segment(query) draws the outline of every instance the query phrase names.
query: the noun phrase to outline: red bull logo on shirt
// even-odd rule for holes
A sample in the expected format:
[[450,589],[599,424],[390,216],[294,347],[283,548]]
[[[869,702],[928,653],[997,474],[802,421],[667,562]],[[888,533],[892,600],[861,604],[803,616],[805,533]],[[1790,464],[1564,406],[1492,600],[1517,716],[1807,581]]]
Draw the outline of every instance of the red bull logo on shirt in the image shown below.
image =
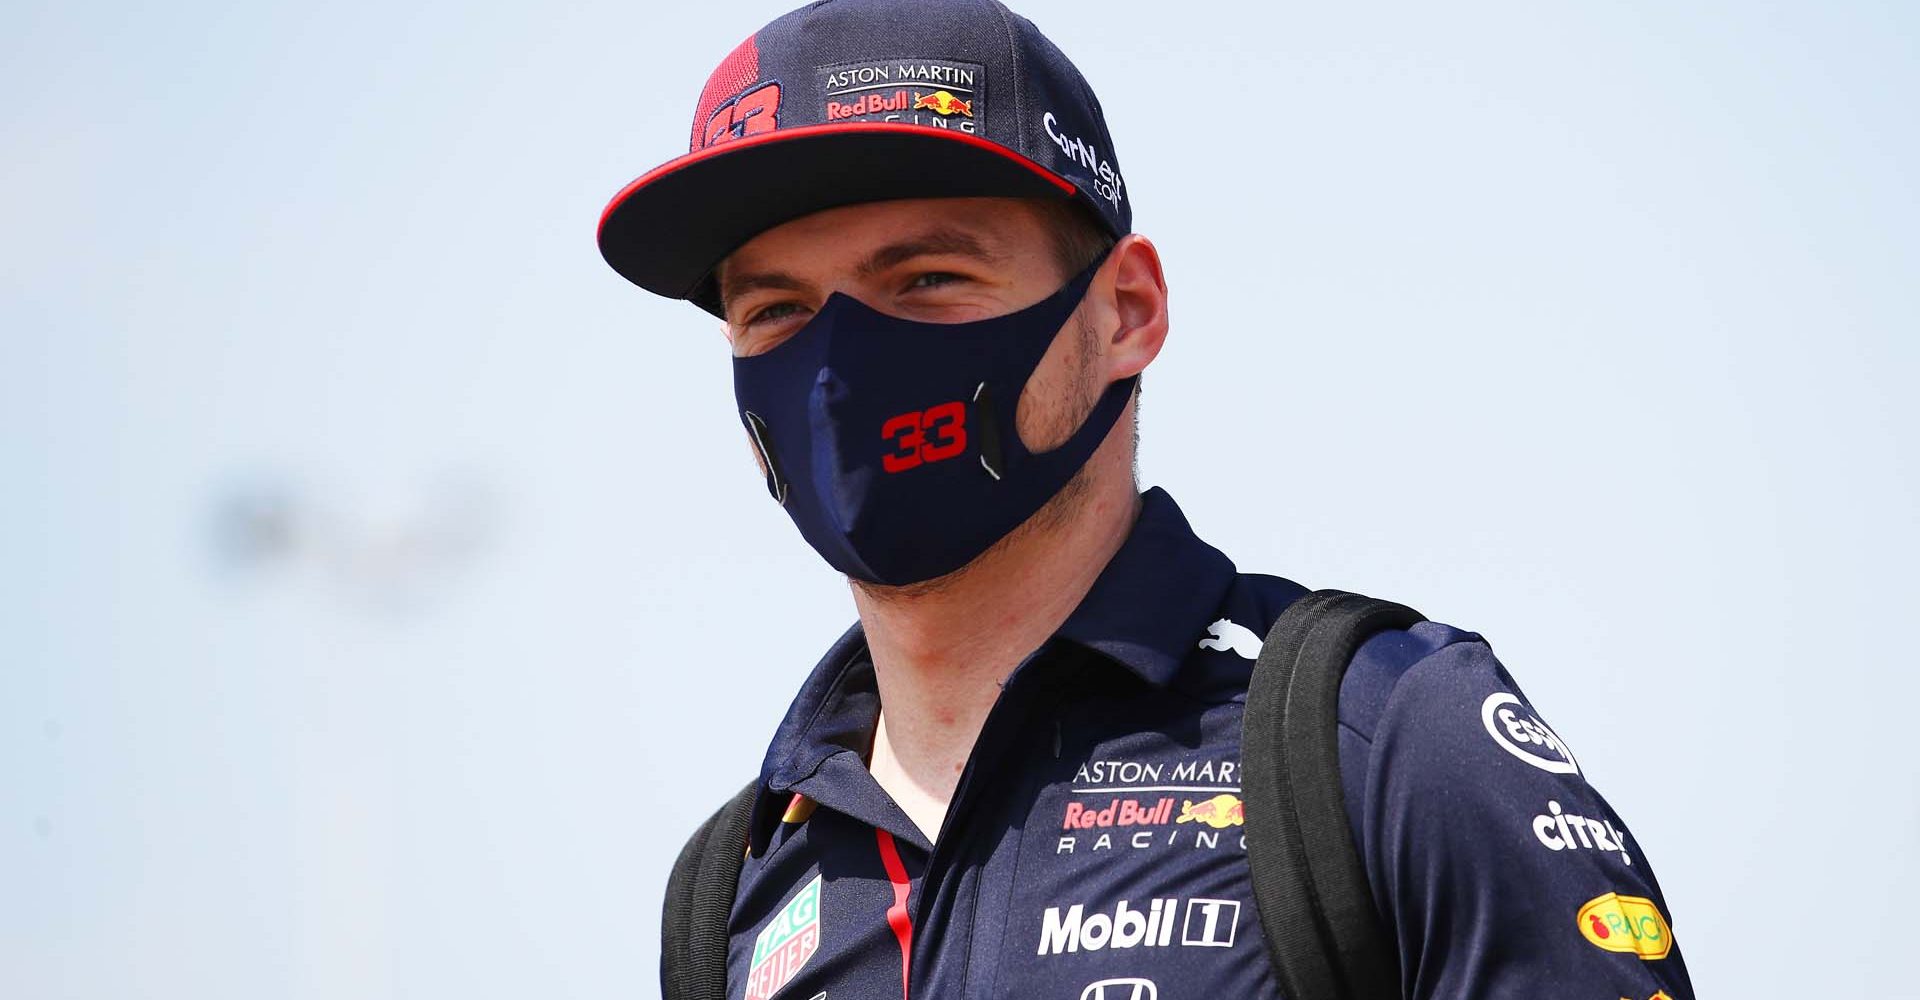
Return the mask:
[[801,889],[757,936],[748,974],[745,1000],[766,1000],[794,978],[820,946],[820,900],[822,877],[817,875],[808,885]]
[[1087,829],[1126,826],[1161,825],[1172,820],[1173,798],[1163,797],[1148,805],[1137,799],[1112,799],[1103,807],[1096,803],[1090,805],[1075,801],[1067,803],[1062,829]]
[[[1195,824],[1193,833],[1184,841],[1194,848],[1218,848],[1222,841],[1220,831],[1244,825],[1244,804],[1236,795],[1222,793],[1201,801],[1183,800],[1177,818],[1173,814],[1174,798],[1164,797],[1149,803],[1133,799],[1109,799],[1104,805],[1069,802],[1062,824],[1062,830],[1106,830],[1112,828]],[[1087,853],[1098,853],[1122,846],[1138,849],[1160,846],[1172,847],[1182,842],[1180,830],[1164,831],[1164,835],[1150,830],[1137,829],[1133,832],[1101,833],[1086,845],[1079,836],[1061,836],[1056,846],[1056,854],[1074,854],[1084,847]],[[1240,838],[1239,846],[1244,849],[1244,838]]]
[[1230,794],[1220,794],[1199,802],[1184,801],[1176,823],[1198,822],[1217,830],[1240,826],[1244,824],[1244,805],[1238,797]]
[[1223,832],[1244,825],[1244,809],[1238,794],[1238,761],[1201,756],[1183,760],[1089,759],[1078,766],[1061,823],[1061,829],[1077,833],[1058,837],[1055,855],[1095,856],[1124,851],[1162,848],[1219,849],[1244,848],[1244,838]]

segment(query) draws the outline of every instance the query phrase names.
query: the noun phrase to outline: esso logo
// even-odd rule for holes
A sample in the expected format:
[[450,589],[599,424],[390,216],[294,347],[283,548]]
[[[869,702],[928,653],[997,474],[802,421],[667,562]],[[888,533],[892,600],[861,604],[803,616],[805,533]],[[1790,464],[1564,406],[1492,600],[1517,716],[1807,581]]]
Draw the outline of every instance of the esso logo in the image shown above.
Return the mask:
[[1579,767],[1572,751],[1549,726],[1512,694],[1499,692],[1485,698],[1481,711],[1484,726],[1494,741],[1515,757],[1533,766],[1549,772],[1563,774],[1580,774]]

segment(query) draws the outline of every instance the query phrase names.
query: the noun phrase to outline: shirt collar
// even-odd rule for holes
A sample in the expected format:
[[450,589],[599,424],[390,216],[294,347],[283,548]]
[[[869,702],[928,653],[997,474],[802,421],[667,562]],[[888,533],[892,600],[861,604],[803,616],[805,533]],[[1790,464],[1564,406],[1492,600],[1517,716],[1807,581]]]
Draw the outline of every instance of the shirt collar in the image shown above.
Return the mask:
[[870,747],[873,727],[879,711],[878,691],[862,628],[857,622],[840,637],[812,671],[776,731],[762,767],[763,782],[773,791],[784,791],[813,772],[828,757],[849,749],[864,758]]
[[1164,686],[1172,680],[1218,610],[1237,573],[1231,559],[1196,536],[1174,500],[1158,486],[1142,495],[1141,511],[1131,533],[1080,604],[1056,633],[1116,660],[1153,686]]
[[761,791],[755,802],[749,826],[749,851],[757,856],[766,850],[794,786],[812,776],[828,759],[850,750],[864,759],[871,742],[873,727],[878,715],[878,695],[862,627],[857,622],[839,638],[811,672],[777,729],[761,767]]
[[[1140,512],[1129,536],[1099,575],[1090,591],[1055,634],[1109,657],[1151,685],[1162,687],[1172,681],[1224,599],[1237,571],[1228,557],[1196,536],[1173,499],[1159,487],[1142,494]],[[754,852],[764,849],[789,790],[815,773],[827,760],[849,750],[865,760],[879,703],[863,631],[856,622],[816,665],[780,724],[762,765],[763,792],[752,821]]]

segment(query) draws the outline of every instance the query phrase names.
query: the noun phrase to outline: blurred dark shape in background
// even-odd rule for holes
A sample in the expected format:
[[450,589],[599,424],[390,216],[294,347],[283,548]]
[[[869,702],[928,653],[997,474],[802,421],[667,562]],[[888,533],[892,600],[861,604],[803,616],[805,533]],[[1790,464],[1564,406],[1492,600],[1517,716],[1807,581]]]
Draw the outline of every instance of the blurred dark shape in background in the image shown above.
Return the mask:
[[217,491],[211,503],[208,538],[211,559],[218,572],[234,584],[251,587],[314,586],[361,612],[407,617],[428,612],[461,579],[475,569],[494,544],[501,523],[499,495],[486,479],[470,472],[452,470],[419,483],[369,491],[364,484],[354,489],[312,487],[279,473],[255,473]]

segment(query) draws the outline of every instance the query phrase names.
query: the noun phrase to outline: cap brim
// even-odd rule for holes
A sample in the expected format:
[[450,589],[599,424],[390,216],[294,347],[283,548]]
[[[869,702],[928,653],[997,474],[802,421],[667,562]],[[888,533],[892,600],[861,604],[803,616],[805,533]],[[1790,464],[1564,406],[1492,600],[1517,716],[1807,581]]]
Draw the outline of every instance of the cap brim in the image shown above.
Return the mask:
[[794,126],[726,142],[674,159],[635,180],[614,197],[601,216],[598,241],[603,256],[615,271],[641,287],[664,296],[688,299],[718,316],[722,311],[710,274],[723,257],[766,229],[819,210],[855,203],[908,198],[997,196],[1072,198],[1075,185],[1010,148],[959,130],[870,122]]

